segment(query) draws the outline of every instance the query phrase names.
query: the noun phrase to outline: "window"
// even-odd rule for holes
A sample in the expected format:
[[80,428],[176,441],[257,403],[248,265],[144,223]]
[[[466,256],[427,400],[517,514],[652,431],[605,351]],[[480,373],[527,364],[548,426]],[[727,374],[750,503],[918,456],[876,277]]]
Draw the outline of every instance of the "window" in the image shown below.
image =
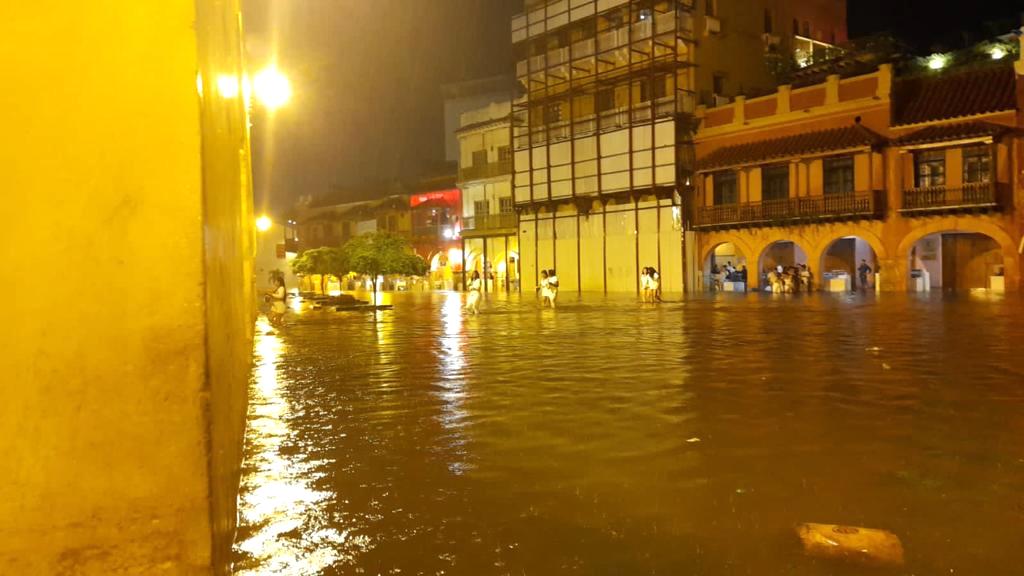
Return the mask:
[[645,21],[650,19],[652,15],[652,10],[649,8],[643,8],[639,10],[637,21]]
[[559,122],[563,119],[562,112],[562,103],[559,102],[546,105],[544,109],[545,111],[545,123],[555,123]]
[[988,145],[978,145],[967,147],[962,149],[963,159],[964,182],[969,184],[978,183],[987,183],[991,182],[991,151]]
[[798,20],[794,18],[792,24],[792,31],[793,35],[799,35],[800,31],[799,21]]
[[845,194],[854,192],[854,165],[853,158],[849,156],[833,158],[825,159],[823,163],[824,181],[824,192],[826,195],[831,194]]
[[650,84],[648,80],[643,80],[639,82],[639,102],[648,102],[650,99]]
[[916,187],[922,187],[941,186],[945,185],[945,150],[929,150],[915,153],[914,159],[915,163]]
[[802,35],[807,38],[811,38],[810,31],[811,30],[809,21],[804,21],[803,24],[803,33]]
[[500,213],[506,214],[508,213],[512,213],[514,210],[513,198],[509,196],[510,197],[503,197],[499,198],[499,203]]
[[705,10],[707,16],[717,16],[717,0],[705,0]]
[[506,161],[511,160],[511,150],[509,145],[498,146],[498,161]]
[[724,75],[720,74],[713,74],[712,90],[713,94],[718,95],[724,95]]
[[489,202],[486,200],[478,200],[474,202],[474,215],[479,216],[485,215],[489,214]]
[[391,232],[395,232],[398,228],[397,223],[397,215],[387,215],[387,231]]
[[764,167],[761,172],[762,176],[762,199],[765,201],[777,201],[789,199],[789,166],[786,165]]
[[481,166],[487,164],[487,150],[478,150],[472,152],[472,166]]
[[601,112],[613,109],[615,106],[614,91],[611,87],[599,90],[596,94],[596,108],[597,112]]
[[764,32],[767,34],[773,34],[773,23],[772,14],[770,9],[766,8],[764,11]]
[[714,174],[714,185],[713,196],[714,206],[723,205],[736,204],[738,201],[738,196],[737,177],[736,172],[722,172]]
[[654,97],[656,100],[660,100],[668,95],[668,76],[657,76],[654,81]]

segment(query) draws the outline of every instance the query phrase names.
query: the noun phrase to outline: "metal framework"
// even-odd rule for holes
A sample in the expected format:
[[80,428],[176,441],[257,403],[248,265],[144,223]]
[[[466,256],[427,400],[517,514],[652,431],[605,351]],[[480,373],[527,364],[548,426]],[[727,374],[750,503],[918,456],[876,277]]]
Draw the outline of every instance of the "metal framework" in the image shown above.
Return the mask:
[[[692,141],[688,130],[676,127],[670,144],[656,142],[655,123],[693,114],[695,99],[689,67],[693,66],[693,0],[555,0],[543,4],[513,22],[513,37],[524,57],[516,65],[517,77],[527,93],[513,103],[511,135],[515,156],[513,190],[516,205],[520,208],[585,197],[596,198],[611,194],[654,193],[658,187],[657,168],[667,166],[657,151],[671,149],[674,182],[680,178],[679,164],[691,155],[677,151],[677,144]],[[610,158],[601,154],[601,134],[628,128],[629,140],[623,166],[616,170],[602,169]],[[594,174],[578,175],[577,141],[594,136]],[[634,132],[637,126],[650,126],[650,141],[641,154],[635,152]],[[551,146],[568,141],[569,160],[552,166]],[[637,187],[634,177],[635,169],[651,169],[650,183]],[[615,92],[626,87],[626,106],[615,106]],[[610,181],[624,182],[616,175],[628,175],[627,185],[610,185]]]

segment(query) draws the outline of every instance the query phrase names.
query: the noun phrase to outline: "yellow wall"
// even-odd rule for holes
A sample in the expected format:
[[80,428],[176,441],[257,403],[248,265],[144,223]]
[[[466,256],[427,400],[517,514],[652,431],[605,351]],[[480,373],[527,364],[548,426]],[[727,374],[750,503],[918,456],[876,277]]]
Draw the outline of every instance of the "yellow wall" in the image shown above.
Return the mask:
[[[0,254],[17,267],[4,270],[3,285],[14,289],[0,340],[0,369],[5,383],[0,394],[0,574],[224,574],[233,524],[251,342],[251,194],[249,182],[247,118],[241,102],[215,97],[213,80],[204,81],[206,98],[199,101],[196,76],[241,73],[238,2],[179,0],[132,2],[98,0],[90,2],[3,2],[0,18],[6,25],[0,40],[0,61],[10,79],[0,93],[0,120],[8,137],[0,141],[5,164],[0,174],[0,190],[13,229]],[[46,269],[61,280],[37,283],[31,273]]]

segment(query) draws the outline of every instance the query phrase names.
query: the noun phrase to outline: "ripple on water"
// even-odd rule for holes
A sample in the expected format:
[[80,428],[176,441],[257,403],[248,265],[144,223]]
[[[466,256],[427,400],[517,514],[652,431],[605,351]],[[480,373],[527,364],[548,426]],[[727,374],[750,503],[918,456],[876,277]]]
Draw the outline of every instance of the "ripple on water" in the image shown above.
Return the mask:
[[236,565],[239,574],[788,574],[858,574],[858,569],[808,561],[799,554],[791,527],[805,521],[844,523],[890,529],[903,539],[910,573],[1008,574],[1024,563],[1024,548],[1019,546],[1024,505],[1018,491],[1024,483],[1024,375],[1018,356],[1024,325],[1020,300],[893,296],[782,298],[700,298],[658,306],[641,306],[628,299],[566,298],[558,311],[540,310],[532,299],[493,299],[476,318],[462,316],[460,294],[394,294],[395,310],[373,314],[301,311],[273,335],[257,329]]

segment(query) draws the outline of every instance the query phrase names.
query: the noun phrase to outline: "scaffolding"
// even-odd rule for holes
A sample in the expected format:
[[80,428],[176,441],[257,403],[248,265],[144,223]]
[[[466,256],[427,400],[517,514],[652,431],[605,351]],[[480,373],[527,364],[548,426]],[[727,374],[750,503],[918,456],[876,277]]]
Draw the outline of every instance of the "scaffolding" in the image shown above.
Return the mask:
[[511,126],[514,151],[514,196],[517,207],[580,199],[646,194],[667,197],[677,190],[679,181],[689,175],[692,167],[692,117],[695,105],[693,82],[694,17],[692,0],[560,0],[531,4],[529,12],[512,20],[512,34],[517,50],[516,76],[526,93],[514,101]]

